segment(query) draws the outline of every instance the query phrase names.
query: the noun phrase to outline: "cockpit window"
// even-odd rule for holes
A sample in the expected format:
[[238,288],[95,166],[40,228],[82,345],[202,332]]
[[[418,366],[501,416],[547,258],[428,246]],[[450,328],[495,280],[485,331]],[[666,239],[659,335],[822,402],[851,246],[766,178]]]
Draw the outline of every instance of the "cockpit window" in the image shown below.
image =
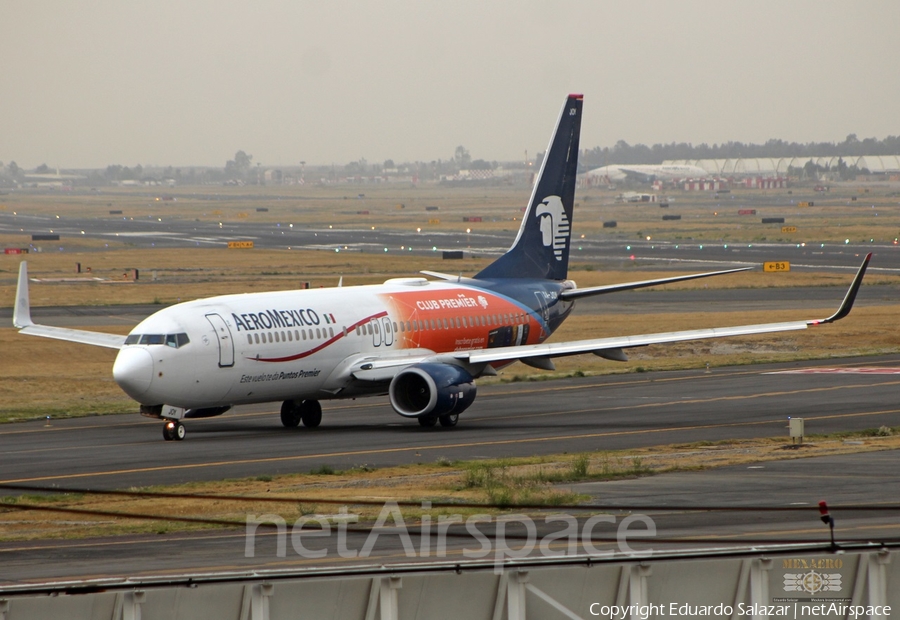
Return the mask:
[[126,337],[124,344],[129,345],[141,344],[142,345],[166,345],[174,348],[178,348],[187,344],[191,341],[186,333],[179,333],[177,334],[131,334]]

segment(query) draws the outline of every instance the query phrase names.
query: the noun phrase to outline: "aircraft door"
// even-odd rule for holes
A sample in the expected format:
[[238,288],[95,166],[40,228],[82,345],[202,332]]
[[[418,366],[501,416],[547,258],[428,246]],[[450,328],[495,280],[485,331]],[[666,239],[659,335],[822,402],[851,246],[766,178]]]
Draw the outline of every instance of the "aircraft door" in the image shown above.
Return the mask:
[[394,339],[393,326],[390,317],[383,317],[381,320],[383,332],[383,338],[385,346],[392,346]]
[[[550,313],[547,301],[542,291],[535,291],[534,293],[540,308],[540,314],[544,324],[549,324],[550,318]],[[542,325],[542,333],[544,337],[548,335]]]
[[218,314],[213,313],[205,315],[216,333],[219,352],[219,368],[234,367],[234,344],[231,331],[224,319]]
[[372,335],[373,339],[373,346],[378,347],[382,345],[383,339],[380,322],[376,319],[372,319],[369,323],[369,330]]

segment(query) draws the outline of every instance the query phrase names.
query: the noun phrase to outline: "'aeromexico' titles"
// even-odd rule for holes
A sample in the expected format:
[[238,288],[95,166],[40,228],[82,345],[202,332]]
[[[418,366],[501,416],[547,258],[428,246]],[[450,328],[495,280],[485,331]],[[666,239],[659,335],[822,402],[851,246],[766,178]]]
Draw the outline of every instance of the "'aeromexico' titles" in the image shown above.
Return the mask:
[[272,309],[254,313],[231,314],[239,331],[252,331],[264,329],[316,326],[321,324],[324,318],[324,324],[333,324],[337,323],[333,315],[323,312],[322,317],[311,308],[294,310],[282,310]]

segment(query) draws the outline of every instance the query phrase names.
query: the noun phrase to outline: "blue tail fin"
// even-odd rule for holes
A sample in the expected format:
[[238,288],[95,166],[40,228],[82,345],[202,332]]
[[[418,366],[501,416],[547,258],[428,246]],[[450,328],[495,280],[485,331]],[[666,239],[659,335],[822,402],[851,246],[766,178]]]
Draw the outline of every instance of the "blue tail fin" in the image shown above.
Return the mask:
[[547,150],[529,203],[513,246],[502,256],[474,277],[478,279],[525,278],[566,280],[568,264],[583,100],[583,95],[569,95],[561,111],[556,128]]

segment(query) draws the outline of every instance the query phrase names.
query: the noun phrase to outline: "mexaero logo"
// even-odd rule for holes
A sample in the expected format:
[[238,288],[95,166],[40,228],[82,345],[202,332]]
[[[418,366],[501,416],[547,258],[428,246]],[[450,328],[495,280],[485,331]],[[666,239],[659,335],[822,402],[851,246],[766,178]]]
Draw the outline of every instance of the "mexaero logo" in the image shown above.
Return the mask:
[[542,236],[542,242],[545,247],[552,247],[557,261],[562,261],[562,254],[570,233],[570,225],[560,197],[556,196],[547,196],[536,209],[536,215],[540,220],[540,229]]

